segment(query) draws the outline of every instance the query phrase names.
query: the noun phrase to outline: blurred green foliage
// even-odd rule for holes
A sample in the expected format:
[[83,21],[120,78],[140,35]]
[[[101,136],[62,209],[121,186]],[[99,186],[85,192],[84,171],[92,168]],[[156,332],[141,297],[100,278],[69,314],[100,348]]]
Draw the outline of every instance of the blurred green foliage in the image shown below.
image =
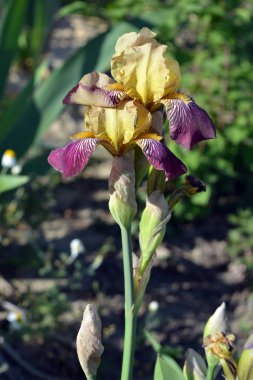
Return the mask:
[[244,209],[239,209],[238,213],[230,215],[228,219],[232,226],[229,231],[228,236],[228,241],[229,245],[227,251],[234,257],[240,260],[245,265],[248,270],[252,271],[253,267],[253,259],[252,255],[253,249],[253,211],[249,208]]

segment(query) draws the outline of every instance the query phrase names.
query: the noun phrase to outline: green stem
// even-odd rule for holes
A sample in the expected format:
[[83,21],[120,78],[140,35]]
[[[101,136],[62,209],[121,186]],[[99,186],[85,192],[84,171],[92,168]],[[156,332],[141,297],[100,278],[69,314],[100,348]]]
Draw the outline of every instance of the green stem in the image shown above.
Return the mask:
[[136,329],[137,315],[133,314],[134,296],[133,267],[132,262],[132,255],[131,232],[131,226],[127,228],[121,227],[122,248],[123,254],[124,279],[125,299],[125,324],[124,343],[123,360],[122,365],[121,380],[131,380],[132,378],[134,359],[135,337],[136,333]]
[[216,366],[208,366],[207,375],[207,380],[213,380],[214,374],[214,373]]

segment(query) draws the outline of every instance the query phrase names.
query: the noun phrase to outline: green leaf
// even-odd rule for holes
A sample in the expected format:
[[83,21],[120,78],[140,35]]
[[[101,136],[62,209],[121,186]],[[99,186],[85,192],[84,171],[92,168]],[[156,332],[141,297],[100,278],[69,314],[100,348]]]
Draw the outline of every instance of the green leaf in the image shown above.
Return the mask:
[[27,0],[9,0],[4,10],[4,13],[1,20],[0,31],[0,60],[1,64],[0,77],[0,98],[4,91],[7,78],[10,66],[17,51],[18,47],[18,38],[23,27],[24,22],[26,13],[27,4]]
[[53,19],[56,12],[58,8],[58,1],[56,0],[53,1],[49,0],[30,0],[29,14],[28,23],[29,23],[28,30],[28,42],[29,52],[33,60],[33,66],[35,67],[41,59],[44,46],[46,39],[51,28],[53,23]]
[[184,377],[183,372],[179,366],[171,357],[163,355],[158,354],[156,363],[155,368],[154,376],[154,380],[184,380]]
[[75,1],[75,2],[68,4],[67,5],[62,7],[57,13],[56,17],[58,18],[65,17],[72,14],[85,14],[85,12],[87,8],[87,4],[83,2],[79,1]]
[[[89,41],[87,45],[80,49],[60,68],[54,71],[51,76],[36,89],[33,97],[27,105],[22,116],[15,126],[12,131],[3,142],[0,147],[4,150],[6,146],[11,147],[19,156],[24,154],[31,145],[36,142],[58,116],[63,109],[62,100],[66,94],[81,78],[86,73],[93,71],[106,71],[110,66],[110,61],[117,38],[124,33],[131,31],[136,29],[130,23],[122,22],[106,32]],[[53,140],[49,145],[54,144]]]
[[146,330],[144,330],[144,333],[146,338],[149,342],[155,352],[158,353],[161,351],[162,347],[158,341],[156,340],[155,336],[148,331]]
[[188,351],[183,370],[184,374],[186,380],[205,380],[206,378],[207,371],[206,364],[201,356],[195,351],[193,349],[189,349]]
[[20,175],[22,176],[16,175],[6,175],[0,174],[0,193],[2,193],[16,188],[25,184],[29,181],[29,176]]

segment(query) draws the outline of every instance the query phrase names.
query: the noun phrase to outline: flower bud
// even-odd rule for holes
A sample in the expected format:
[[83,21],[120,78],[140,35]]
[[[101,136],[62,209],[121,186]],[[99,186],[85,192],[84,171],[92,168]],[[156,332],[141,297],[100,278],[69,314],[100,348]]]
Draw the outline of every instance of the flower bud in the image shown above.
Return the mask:
[[141,251],[141,255],[140,274],[142,275],[144,271],[156,250],[161,243],[165,235],[166,225],[170,218],[171,214],[170,214],[168,205],[163,195],[158,189],[149,196],[146,203],[146,207],[143,212],[140,223],[140,227],[139,240]]
[[253,379],[253,333],[248,339],[244,347],[239,361],[238,368],[238,379],[241,380],[249,380]]
[[206,365],[203,359],[197,352],[192,349],[189,349],[187,353],[186,362],[185,360],[184,369],[184,375],[186,380],[205,380],[206,378],[207,370]]
[[128,153],[119,157],[113,157],[113,160],[111,172],[109,179],[109,189],[110,193],[109,208],[112,215],[115,221],[122,227],[128,228],[130,225],[137,211],[137,208],[135,192],[135,175],[133,161],[133,152]]
[[103,352],[104,348],[101,342],[101,321],[99,315],[95,306],[90,304],[86,308],[83,314],[83,319],[77,337],[76,341],[77,347],[77,353],[80,364],[88,380],[93,379],[96,375],[97,369],[100,364],[100,358]]
[[229,325],[227,319],[226,311],[226,307],[225,303],[222,303],[216,310],[212,316],[209,319],[206,324],[204,331],[204,338],[209,335],[212,335],[221,331],[225,332],[226,333],[229,329]]

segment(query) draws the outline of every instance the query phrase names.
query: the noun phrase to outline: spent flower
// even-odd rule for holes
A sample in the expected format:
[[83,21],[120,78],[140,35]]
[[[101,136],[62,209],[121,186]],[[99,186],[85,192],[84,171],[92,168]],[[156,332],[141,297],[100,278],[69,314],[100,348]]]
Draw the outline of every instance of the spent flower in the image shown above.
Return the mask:
[[92,379],[96,376],[97,370],[100,364],[100,358],[103,352],[104,348],[101,342],[101,321],[95,305],[88,304],[83,314],[83,319],[77,337],[76,341],[78,358],[81,366],[88,380]]

